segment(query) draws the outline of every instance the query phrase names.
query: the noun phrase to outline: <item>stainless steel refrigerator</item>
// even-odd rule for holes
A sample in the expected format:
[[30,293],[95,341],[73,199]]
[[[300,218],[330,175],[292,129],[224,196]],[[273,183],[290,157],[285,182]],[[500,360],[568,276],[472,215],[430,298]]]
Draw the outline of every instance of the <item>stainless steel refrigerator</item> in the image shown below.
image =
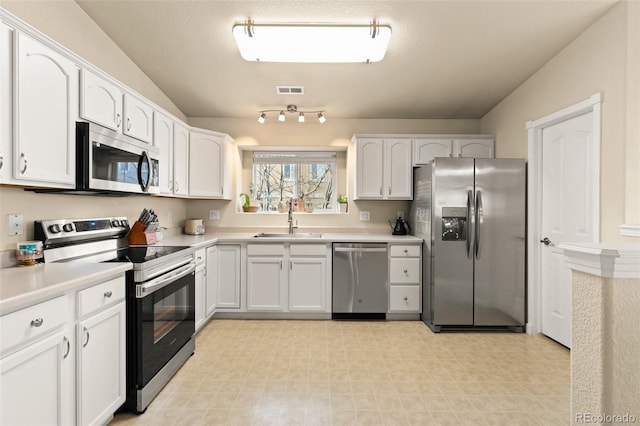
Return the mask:
[[525,321],[526,170],[525,159],[513,159],[435,158],[430,164],[414,169],[414,198],[409,217],[412,233],[424,239],[423,254],[423,289],[422,320],[434,331],[466,329],[506,328],[522,332]]

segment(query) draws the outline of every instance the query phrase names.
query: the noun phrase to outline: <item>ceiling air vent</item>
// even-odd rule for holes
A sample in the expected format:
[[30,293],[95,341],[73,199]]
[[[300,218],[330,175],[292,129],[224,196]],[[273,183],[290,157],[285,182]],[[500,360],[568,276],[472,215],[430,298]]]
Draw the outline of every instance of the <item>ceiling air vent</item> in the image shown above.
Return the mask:
[[304,86],[276,86],[276,93],[280,95],[303,95],[304,93]]

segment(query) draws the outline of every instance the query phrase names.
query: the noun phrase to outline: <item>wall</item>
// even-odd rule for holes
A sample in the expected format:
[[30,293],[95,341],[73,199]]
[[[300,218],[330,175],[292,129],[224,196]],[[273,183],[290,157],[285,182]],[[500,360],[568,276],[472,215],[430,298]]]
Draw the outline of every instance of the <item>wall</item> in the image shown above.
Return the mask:
[[[398,211],[408,212],[409,201],[353,201],[354,150],[350,141],[353,134],[376,133],[479,133],[479,120],[411,120],[333,119],[329,116],[326,123],[309,122],[299,123],[290,119],[282,124],[274,118],[261,125],[256,119],[190,118],[189,124],[197,127],[220,131],[231,135],[235,138],[233,169],[231,173],[236,194],[247,191],[251,178],[251,161],[246,159],[237,148],[246,145],[301,147],[306,146],[320,146],[342,150],[338,157],[338,184],[337,193],[344,194],[349,198],[349,212],[345,214],[294,214],[302,232],[318,229],[341,229],[353,232],[391,232],[387,221],[395,219]],[[208,219],[209,209],[220,209],[221,221],[209,221],[206,226],[227,229],[246,227],[261,229],[270,228],[283,228],[287,227],[286,214],[239,213],[238,208],[239,199],[228,201],[188,201],[188,216]],[[370,211],[371,222],[361,222],[358,215],[361,210]]]
[[177,117],[182,120],[186,120],[185,116],[177,107],[103,31],[73,0],[40,1],[29,1],[1,0],[0,5],[7,10],[76,54],[112,76]]
[[[629,54],[627,45],[628,27],[627,3],[623,1],[595,23],[481,119],[481,132],[496,134],[497,138],[496,154],[501,157],[527,157],[527,134],[525,123],[530,120],[534,120],[586,99],[598,91],[603,93],[602,109],[600,206],[601,228],[600,234],[601,241],[618,241],[631,240],[619,235],[618,226],[625,223],[625,197],[629,199],[630,207],[637,204],[640,180],[634,180],[640,160],[637,135],[626,135],[628,104],[628,70],[640,68],[637,55]],[[636,165],[635,172],[625,176],[625,161]],[[640,211],[628,213],[639,223]],[[628,160],[625,156],[626,149],[635,159]],[[626,63],[629,58],[636,62],[632,64]]]

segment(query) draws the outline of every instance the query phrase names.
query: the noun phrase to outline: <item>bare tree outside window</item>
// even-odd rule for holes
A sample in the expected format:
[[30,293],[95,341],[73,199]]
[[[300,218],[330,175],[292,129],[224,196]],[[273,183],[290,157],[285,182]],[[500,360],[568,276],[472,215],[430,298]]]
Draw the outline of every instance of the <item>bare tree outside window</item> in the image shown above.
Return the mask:
[[316,211],[332,212],[337,211],[334,192],[335,182],[335,153],[308,153],[304,152],[290,153],[262,153],[254,152],[253,179],[254,196],[261,206],[261,211],[282,211],[282,207],[291,199],[295,200],[299,210],[311,212]]

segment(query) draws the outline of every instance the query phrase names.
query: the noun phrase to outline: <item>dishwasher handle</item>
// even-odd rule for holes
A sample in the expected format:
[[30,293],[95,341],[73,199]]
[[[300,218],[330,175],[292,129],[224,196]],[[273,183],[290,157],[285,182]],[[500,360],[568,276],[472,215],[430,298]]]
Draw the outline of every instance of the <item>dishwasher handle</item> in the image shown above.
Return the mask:
[[349,248],[337,247],[333,249],[336,252],[387,252],[387,248]]

